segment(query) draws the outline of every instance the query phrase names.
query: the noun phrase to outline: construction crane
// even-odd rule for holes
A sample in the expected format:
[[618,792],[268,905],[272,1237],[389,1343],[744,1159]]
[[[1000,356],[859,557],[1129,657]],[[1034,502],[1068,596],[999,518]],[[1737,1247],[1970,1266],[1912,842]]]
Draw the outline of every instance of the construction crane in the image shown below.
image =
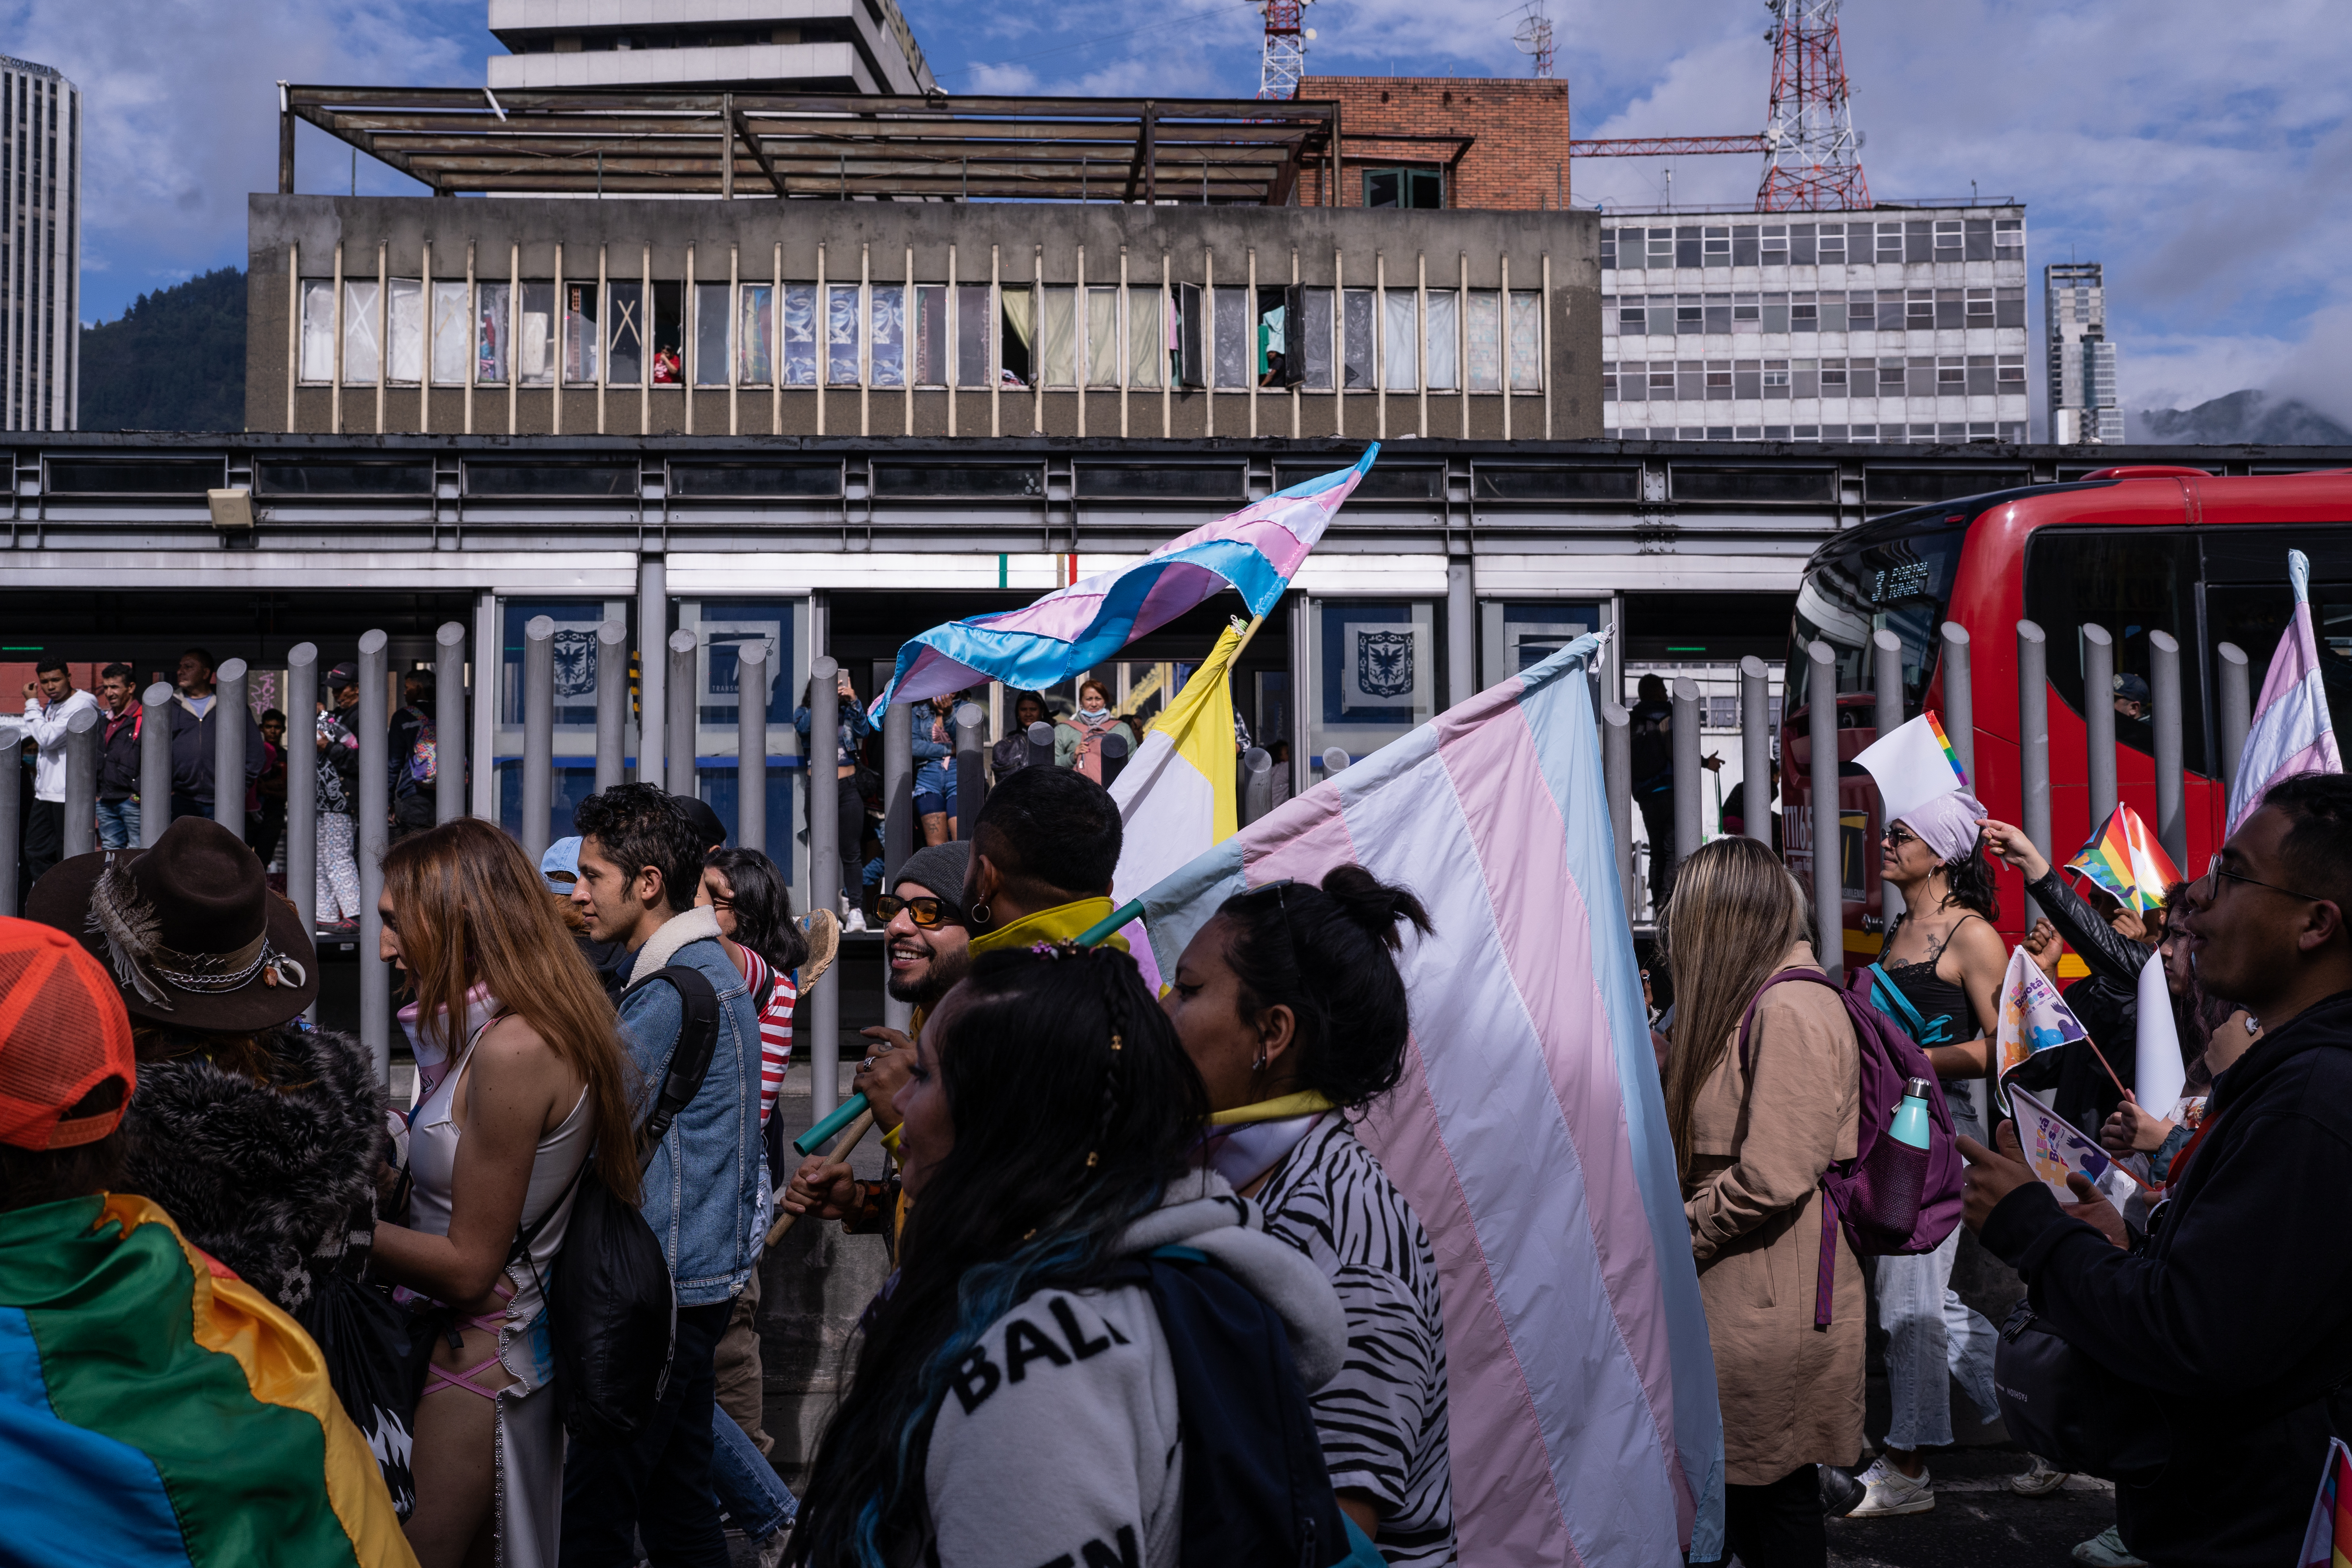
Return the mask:
[[1306,45],[1316,37],[1316,29],[1302,27],[1302,8],[1314,0],[1264,0],[1265,28],[1260,86],[1255,97],[1260,100],[1296,100],[1305,68]]
[[1868,187],[1858,158],[1864,137],[1853,129],[1837,22],[1841,0],[1766,0],[1775,20],[1767,38],[1774,44],[1774,74],[1766,129],[1755,135],[1571,140],[1570,157],[1695,155],[1762,153],[1767,159],[1756,202],[1757,211],[1843,210],[1869,205]]

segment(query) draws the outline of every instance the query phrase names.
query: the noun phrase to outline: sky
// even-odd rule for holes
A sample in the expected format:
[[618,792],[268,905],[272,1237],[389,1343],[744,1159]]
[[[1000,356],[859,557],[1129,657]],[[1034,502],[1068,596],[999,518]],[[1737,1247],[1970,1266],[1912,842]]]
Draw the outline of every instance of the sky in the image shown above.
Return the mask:
[[[1856,0],[1842,13],[1845,56],[1870,190],[1881,199],[1981,195],[2026,204],[2038,353],[2041,264],[2060,258],[2104,261],[2124,403],[2130,408],[2183,406],[2248,385],[2306,400],[2342,421],[2352,413],[2352,37],[2337,0],[2264,0],[2224,12],[2188,0],[1943,0],[1933,6]],[[0,0],[1,50],[62,69],[86,95],[84,319],[113,319],[141,293],[243,258],[247,192],[275,188],[276,81],[478,85],[491,52],[485,0]],[[1163,0],[1153,5],[1051,5],[1034,0],[900,0],[938,79],[951,92],[1246,97],[1255,90],[1262,22],[1255,0]],[[1770,87],[1769,12],[1754,0],[1547,0],[1575,136],[1748,134],[1763,125]],[[1525,77],[1531,71],[1511,36],[1522,12],[1496,0],[1309,0],[1308,73]],[[1576,205],[1653,206],[1664,195],[1663,163],[1594,158],[1572,165]],[[1744,204],[1753,197],[1758,158],[1679,159],[1672,169],[1676,203]],[[305,125],[297,153],[301,191],[345,190],[353,179],[349,149]],[[356,180],[362,192],[415,192],[419,187],[362,157]]]

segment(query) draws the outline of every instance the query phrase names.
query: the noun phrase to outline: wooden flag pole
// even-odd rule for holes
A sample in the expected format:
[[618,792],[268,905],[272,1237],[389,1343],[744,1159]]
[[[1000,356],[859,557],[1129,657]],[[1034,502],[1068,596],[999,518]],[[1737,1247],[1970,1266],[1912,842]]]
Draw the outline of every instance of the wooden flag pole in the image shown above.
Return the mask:
[[[828,1151],[826,1157],[832,1163],[845,1163],[874,1124],[873,1113],[868,1110],[856,1115]],[[778,1187],[773,1195],[773,1202],[780,1212],[767,1232],[765,1245],[772,1247],[800,1215],[782,1209],[782,1203],[787,1187]]]

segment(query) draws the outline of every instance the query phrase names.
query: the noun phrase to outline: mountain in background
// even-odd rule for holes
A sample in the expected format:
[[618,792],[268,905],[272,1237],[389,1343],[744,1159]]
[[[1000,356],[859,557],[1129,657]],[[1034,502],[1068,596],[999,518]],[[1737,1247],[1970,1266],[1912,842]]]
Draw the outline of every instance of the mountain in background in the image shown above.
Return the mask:
[[2185,410],[2141,410],[2133,415],[2140,432],[2132,438],[2152,442],[2204,445],[2352,446],[2352,430],[2296,398],[2273,400],[2259,390],[2246,389],[2221,396]]
[[79,425],[82,430],[240,431],[245,427],[247,286],[243,271],[225,267],[173,287],[140,296],[120,320],[82,329]]

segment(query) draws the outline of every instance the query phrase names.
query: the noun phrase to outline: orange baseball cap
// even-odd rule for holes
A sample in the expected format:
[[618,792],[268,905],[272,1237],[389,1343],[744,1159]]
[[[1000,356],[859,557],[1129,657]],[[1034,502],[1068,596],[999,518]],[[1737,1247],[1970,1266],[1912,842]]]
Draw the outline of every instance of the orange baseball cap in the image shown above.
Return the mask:
[[[73,938],[52,927],[22,919],[0,918],[0,1142],[35,1151],[62,1150],[95,1142],[116,1131],[137,1078],[131,1026],[119,990],[101,964]],[[123,1093],[112,1107],[97,1113],[74,1118],[69,1112],[100,1086],[119,1079]]]

